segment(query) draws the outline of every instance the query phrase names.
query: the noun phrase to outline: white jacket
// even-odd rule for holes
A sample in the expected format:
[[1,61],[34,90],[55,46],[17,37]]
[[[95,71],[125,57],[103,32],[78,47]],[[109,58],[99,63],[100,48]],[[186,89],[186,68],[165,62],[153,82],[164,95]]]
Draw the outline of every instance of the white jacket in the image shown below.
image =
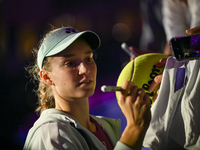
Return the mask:
[[[44,110],[39,118],[34,124],[34,126],[30,129],[23,149],[26,150],[57,150],[57,149],[61,150],[65,149],[66,150],[90,150],[88,149],[97,150],[106,150],[106,148],[98,139],[94,134],[89,131],[84,127],[75,119],[71,116],[61,111],[54,109],[48,109]],[[130,147],[118,141],[120,137],[121,132],[120,131],[120,120],[118,120],[102,117],[98,117],[92,116],[100,125],[105,133],[106,133],[112,144],[115,146],[115,150],[130,150]],[[83,135],[77,130],[81,130],[84,135]],[[83,138],[85,134],[86,138]]]
[[184,63],[177,62],[171,57],[169,57],[165,67],[158,97],[153,105],[151,109],[152,113],[152,119],[149,127],[146,134],[143,145],[150,148],[154,150],[164,150],[174,148],[170,141],[172,141],[180,146],[190,150],[200,150],[200,60],[194,60]]

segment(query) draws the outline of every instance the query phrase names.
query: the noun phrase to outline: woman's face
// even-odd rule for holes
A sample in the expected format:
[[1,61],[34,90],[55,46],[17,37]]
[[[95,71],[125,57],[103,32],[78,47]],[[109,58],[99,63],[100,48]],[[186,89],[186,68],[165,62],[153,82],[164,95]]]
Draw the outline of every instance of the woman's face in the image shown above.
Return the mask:
[[78,99],[87,98],[92,95],[93,95],[95,89],[96,83],[96,78],[97,68],[95,63],[93,59],[93,53],[90,47],[85,41],[85,40],[79,38],[63,51],[60,53],[52,57],[51,62],[52,69],[50,73],[49,74],[51,79],[53,83],[53,86],[52,86],[55,98],[61,98],[67,100],[71,100]]

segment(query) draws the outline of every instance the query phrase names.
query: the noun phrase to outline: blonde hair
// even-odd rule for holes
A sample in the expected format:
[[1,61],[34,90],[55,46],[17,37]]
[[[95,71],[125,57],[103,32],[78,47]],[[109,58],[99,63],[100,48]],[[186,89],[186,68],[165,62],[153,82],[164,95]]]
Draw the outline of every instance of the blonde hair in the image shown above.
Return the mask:
[[[49,85],[45,84],[41,79],[39,74],[40,70],[38,65],[37,62],[37,56],[39,49],[44,41],[45,41],[47,37],[60,28],[55,29],[53,26],[52,28],[49,32],[45,34],[44,38],[40,41],[38,48],[34,49],[33,50],[34,64],[24,68],[26,69],[26,70],[29,74],[32,79],[33,83],[37,85],[36,89],[33,91],[37,94],[38,98],[38,107],[36,108],[36,112],[38,112],[41,114],[42,111],[49,108],[55,108],[55,101],[52,89]],[[51,67],[50,60],[51,62],[51,57],[46,57],[43,62],[43,66],[42,68],[47,71],[51,71],[52,68]]]

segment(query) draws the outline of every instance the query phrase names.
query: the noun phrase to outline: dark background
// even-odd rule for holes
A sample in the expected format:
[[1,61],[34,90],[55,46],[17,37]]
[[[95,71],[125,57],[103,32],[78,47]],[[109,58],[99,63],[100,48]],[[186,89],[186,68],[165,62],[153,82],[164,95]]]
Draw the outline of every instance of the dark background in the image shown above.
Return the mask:
[[115,93],[104,93],[99,90],[102,85],[115,85],[118,77],[122,69],[129,61],[129,57],[121,48],[121,43],[125,41],[130,45],[139,48],[139,44],[142,28],[142,24],[140,12],[140,6],[139,1],[129,0],[75,0],[71,1],[65,0],[0,0],[0,101],[0,147],[4,149],[22,149],[28,131],[38,117],[34,111],[36,106],[37,98],[32,91],[34,85],[27,76],[24,67],[28,65],[32,60],[32,49],[36,47],[43,34],[50,29],[51,25],[58,27],[71,25],[80,31],[89,29],[97,33],[100,37],[102,42],[101,46],[97,51],[97,57],[96,61],[98,69],[96,93],[90,98],[90,102],[91,114],[96,115],[101,115],[114,118],[120,118],[122,121],[122,131],[126,124],[125,120],[118,106]]

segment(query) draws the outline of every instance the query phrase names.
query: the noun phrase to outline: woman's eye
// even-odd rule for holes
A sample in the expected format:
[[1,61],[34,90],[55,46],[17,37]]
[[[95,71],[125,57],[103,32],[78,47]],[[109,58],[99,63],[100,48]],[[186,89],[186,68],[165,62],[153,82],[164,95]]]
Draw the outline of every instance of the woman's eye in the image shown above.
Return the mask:
[[70,66],[68,67],[73,66],[77,63],[73,62],[66,62],[65,65]]
[[93,58],[91,57],[87,58],[86,57],[86,62],[90,62],[93,61]]

